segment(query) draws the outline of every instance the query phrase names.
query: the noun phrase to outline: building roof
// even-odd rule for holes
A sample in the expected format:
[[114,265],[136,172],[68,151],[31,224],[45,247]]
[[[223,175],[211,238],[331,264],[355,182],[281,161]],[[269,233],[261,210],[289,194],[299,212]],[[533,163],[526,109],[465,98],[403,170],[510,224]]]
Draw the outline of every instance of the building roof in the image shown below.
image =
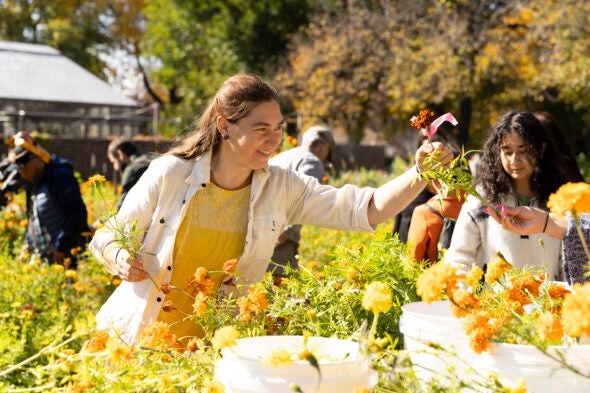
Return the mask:
[[117,92],[107,83],[63,55],[57,50],[49,46],[16,42],[0,41],[0,99],[26,100],[120,106],[138,106],[137,102]]

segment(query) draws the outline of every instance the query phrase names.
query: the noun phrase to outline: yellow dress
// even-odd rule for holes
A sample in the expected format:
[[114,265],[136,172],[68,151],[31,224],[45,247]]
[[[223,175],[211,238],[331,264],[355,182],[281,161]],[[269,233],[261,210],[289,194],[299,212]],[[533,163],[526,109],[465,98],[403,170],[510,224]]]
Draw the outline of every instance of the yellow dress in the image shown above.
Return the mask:
[[169,312],[163,310],[159,313],[158,320],[168,323],[172,332],[186,345],[187,340],[195,336],[202,336],[201,327],[191,320],[182,320],[188,315],[193,313],[194,298],[188,295],[192,293],[192,289],[187,286],[187,282],[194,274],[197,267],[205,267],[211,273],[210,277],[215,283],[215,291],[218,288],[224,275],[222,269],[225,261],[239,257],[243,251],[248,221],[247,216],[251,186],[247,186],[238,190],[225,190],[209,182],[206,188],[196,193],[189,203],[187,214],[179,229],[176,239],[173,254],[173,270],[170,284],[172,288],[165,300],[173,302]]

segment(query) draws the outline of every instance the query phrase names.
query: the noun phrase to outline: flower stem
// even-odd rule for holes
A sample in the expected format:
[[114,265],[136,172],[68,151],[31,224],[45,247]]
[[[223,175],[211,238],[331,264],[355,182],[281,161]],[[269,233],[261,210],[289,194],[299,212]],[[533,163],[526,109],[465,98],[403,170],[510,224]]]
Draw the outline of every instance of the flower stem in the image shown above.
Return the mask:
[[379,317],[380,312],[378,310],[375,314],[371,327],[369,334],[369,336],[372,340],[373,339],[376,332],[378,319]]
[[573,215],[574,222],[577,232],[579,236],[584,250],[586,255],[587,261],[589,264],[590,262],[590,252],[586,241],[583,233],[581,227],[578,214],[574,212]]

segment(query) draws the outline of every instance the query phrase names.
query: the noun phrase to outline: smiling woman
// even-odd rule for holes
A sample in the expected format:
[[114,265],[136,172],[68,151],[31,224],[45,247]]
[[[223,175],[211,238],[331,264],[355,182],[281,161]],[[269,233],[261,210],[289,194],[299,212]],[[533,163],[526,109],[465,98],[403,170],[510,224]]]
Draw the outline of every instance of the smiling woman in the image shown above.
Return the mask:
[[[541,124],[532,113],[512,111],[503,116],[490,131],[484,146],[476,188],[483,197],[493,205],[503,205],[508,207],[529,206],[545,209],[548,196],[557,190],[565,181],[554,164],[556,157],[556,150]],[[544,269],[553,280],[563,280],[563,273],[560,261],[560,241],[545,234],[529,235],[518,235],[505,230],[485,213],[483,203],[470,195],[463,206],[456,223],[451,244],[445,256],[445,262],[461,264],[467,271],[474,262],[482,268],[500,252],[508,260],[515,263],[517,267],[544,265]]]
[[[269,263],[278,237],[288,224],[306,224],[351,231],[373,231],[378,224],[393,217],[424,188],[425,182],[416,178],[416,171],[413,167],[397,178],[376,189],[349,185],[339,188],[320,184],[316,179],[290,170],[268,165],[268,160],[281,141],[285,121],[280,110],[280,98],[274,87],[254,75],[236,75],[226,80],[187,136],[163,156],[156,158],[130,192],[111,224],[97,231],[90,245],[91,251],[106,267],[109,272],[120,276],[124,281],[102,308],[97,317],[99,328],[114,330],[125,340],[133,342],[139,332],[153,321],[165,322],[184,346],[189,339],[201,335],[200,327],[186,316],[198,309],[195,305],[207,296],[229,296],[262,279]],[[121,223],[128,224],[130,233],[142,233],[141,250],[130,250],[129,245],[119,241],[109,228],[121,228]],[[418,149],[415,162],[421,165],[429,153],[436,150],[444,166],[452,159],[452,153],[441,144],[436,143]],[[229,272],[222,268],[225,261],[237,259],[235,271]]]

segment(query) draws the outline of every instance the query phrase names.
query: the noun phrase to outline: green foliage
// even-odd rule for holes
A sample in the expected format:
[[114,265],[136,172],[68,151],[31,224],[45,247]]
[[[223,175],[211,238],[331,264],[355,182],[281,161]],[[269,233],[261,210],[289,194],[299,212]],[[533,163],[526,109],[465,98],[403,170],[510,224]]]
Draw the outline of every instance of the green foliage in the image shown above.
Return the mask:
[[330,177],[328,183],[337,187],[340,187],[346,184],[353,184],[359,187],[378,187],[391,179],[391,175],[383,170],[375,169],[370,169],[363,167],[355,170],[345,170],[339,173],[338,176]]
[[[299,270],[290,272],[289,278],[275,280],[269,273],[258,283],[252,286],[248,295],[226,299],[207,298],[205,312],[188,316],[203,328],[204,334],[189,347],[170,346],[162,326],[152,329],[136,346],[129,346],[94,329],[94,315],[120,281],[112,277],[91,256],[84,254],[77,271],[64,271],[62,267],[22,263],[3,252],[0,256],[0,316],[0,391],[93,392],[133,391],[150,392],[193,392],[212,391],[214,365],[220,354],[212,343],[220,327],[234,327],[242,337],[266,335],[300,335],[307,331],[314,335],[356,339],[370,356],[374,367],[379,371],[379,383],[374,392],[438,391],[443,392],[459,391],[464,383],[452,373],[423,386],[413,373],[398,327],[402,304],[418,300],[414,286],[422,268],[410,262],[406,245],[391,237],[391,225],[381,224],[374,233],[346,232],[303,226]],[[391,308],[373,315],[362,301],[371,283],[381,283],[391,290]],[[86,202],[99,218],[108,207],[88,181],[82,187]],[[494,377],[478,381],[487,393],[507,391]],[[359,183],[384,182],[364,173],[358,175]],[[243,304],[261,306],[246,312]]]
[[67,339],[73,338],[68,348],[79,348],[82,342],[81,334],[89,332],[94,325],[94,315],[102,303],[114,288],[113,281],[92,258],[79,261],[79,271],[65,271],[61,265],[49,266],[37,263],[27,264],[3,255],[0,264],[0,289],[4,295],[0,299],[0,369],[4,370],[41,352],[42,354],[21,368],[17,369],[1,380],[10,385],[19,386],[32,386],[51,380],[55,382],[69,373],[62,370],[42,367],[60,360],[58,354],[47,350]]
[[590,179],[590,161],[584,153],[581,153],[576,157],[578,165],[582,174],[586,180]]

